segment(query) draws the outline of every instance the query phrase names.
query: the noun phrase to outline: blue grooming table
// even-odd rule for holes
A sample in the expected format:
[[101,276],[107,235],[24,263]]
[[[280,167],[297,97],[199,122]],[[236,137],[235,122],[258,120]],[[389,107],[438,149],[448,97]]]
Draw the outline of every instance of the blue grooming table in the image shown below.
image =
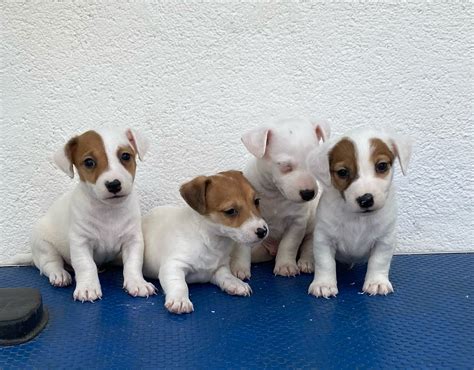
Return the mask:
[[0,347],[0,369],[21,368],[293,368],[474,368],[474,254],[396,256],[393,261],[391,277],[396,293],[386,297],[371,297],[360,294],[366,266],[357,266],[351,270],[338,265],[339,296],[332,299],[317,299],[306,294],[313,276],[304,275],[294,278],[273,277],[271,264],[253,265],[251,283],[254,293],[250,298],[232,297],[210,284],[191,285],[190,291],[195,310],[192,314],[179,316],[170,314],[163,308],[164,298],[162,293],[148,299],[131,297],[121,290],[122,278],[120,270],[113,269],[100,274],[104,299],[96,303],[79,303],[72,300],[73,287],[53,289],[34,267],[0,268],[0,287],[32,286],[41,289],[45,306],[49,308],[50,320],[44,331],[32,341],[15,347]]

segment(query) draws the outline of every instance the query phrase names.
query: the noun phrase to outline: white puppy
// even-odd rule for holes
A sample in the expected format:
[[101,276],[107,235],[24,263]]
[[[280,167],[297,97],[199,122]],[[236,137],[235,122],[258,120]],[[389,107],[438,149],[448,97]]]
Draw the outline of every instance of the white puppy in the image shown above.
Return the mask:
[[72,266],[75,272],[76,286],[73,296],[75,300],[86,301],[94,301],[102,296],[97,269],[97,265],[112,261],[121,253],[124,265],[124,289],[134,296],[147,296],[154,293],[155,287],[143,279],[142,271],[143,255],[143,241],[139,203],[133,188],[136,166],[136,154],[142,159],[148,147],[148,140],[133,130],[102,129],[95,131],[88,131],[69,140],[67,144],[55,154],[54,159],[59,168],[73,178],[75,168],[81,180],[74,190],[63,195],[55,201],[44,217],[40,219],[34,229],[31,242],[33,261],[42,274],[46,275],[53,286],[68,286],[71,282],[71,276],[64,268],[64,261]]
[[193,312],[193,305],[189,299],[187,283],[210,282],[216,285],[229,294],[247,296],[251,294],[250,286],[232,275],[229,268],[229,260],[234,240],[248,247],[266,237],[268,228],[264,220],[260,217],[259,204],[253,188],[239,171],[226,171],[213,176],[200,176],[180,187],[180,193],[190,207],[177,208],[173,207],[159,207],[143,218],[143,228],[145,243],[144,273],[147,277],[159,279],[166,296],[165,306],[171,312],[179,314]]
[[[312,241],[316,208],[318,199],[318,186],[315,178],[308,170],[306,161],[308,153],[319,145],[320,140],[326,141],[330,134],[329,125],[323,122],[315,123],[302,119],[289,119],[280,121],[270,126],[255,129],[243,135],[242,140],[245,146],[254,157],[249,161],[244,171],[245,175],[256,190],[261,201],[262,216],[269,224],[269,236],[265,242],[257,246],[251,251],[247,248],[236,247],[233,253],[231,265],[232,273],[242,279],[250,278],[250,262],[261,262],[275,259],[274,274],[292,277],[301,271],[309,273],[313,271]],[[301,247],[298,264],[296,260],[300,245]]]
[[392,257],[396,244],[395,225],[397,212],[395,198],[395,190],[392,184],[394,159],[398,158],[403,174],[406,174],[407,168],[411,153],[411,141],[403,137],[370,129],[357,129],[338,139],[325,144],[311,153],[308,159],[309,166],[324,188],[318,208],[318,218],[316,223],[314,247],[315,269],[314,279],[309,288],[309,293],[319,297],[329,297],[338,294],[336,275],[336,260],[346,263],[354,263],[368,261],[368,266],[363,291],[371,295],[380,294],[385,295],[394,291],[388,277]]

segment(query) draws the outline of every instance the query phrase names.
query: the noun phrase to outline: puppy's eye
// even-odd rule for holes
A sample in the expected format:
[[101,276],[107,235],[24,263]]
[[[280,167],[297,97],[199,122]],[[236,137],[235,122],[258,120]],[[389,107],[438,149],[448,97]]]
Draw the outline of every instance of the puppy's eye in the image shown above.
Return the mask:
[[386,162],[380,162],[376,164],[375,168],[377,173],[386,173],[389,168],[389,164]]
[[96,166],[96,162],[91,158],[86,158],[83,163],[86,168],[91,169],[95,167]]
[[131,158],[131,154],[126,152],[125,152],[121,154],[121,160],[125,161],[129,161]]
[[232,208],[228,209],[222,212],[228,216],[229,216],[233,217],[238,215],[238,211],[236,209]]
[[292,171],[293,171],[293,167],[291,163],[277,162],[279,163],[277,163],[280,169],[280,171],[284,174],[288,173]]
[[347,179],[348,178],[350,173],[348,169],[344,168],[341,168],[336,172],[339,178],[343,179]]
[[260,204],[260,199],[258,198],[257,197],[254,201],[255,206],[258,208]]

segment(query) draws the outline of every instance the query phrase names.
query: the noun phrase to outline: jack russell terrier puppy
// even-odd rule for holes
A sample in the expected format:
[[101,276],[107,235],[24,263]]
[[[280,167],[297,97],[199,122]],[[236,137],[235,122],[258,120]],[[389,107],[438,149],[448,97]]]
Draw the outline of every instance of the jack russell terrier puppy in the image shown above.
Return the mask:
[[138,199],[133,189],[136,166],[136,155],[142,160],[148,148],[148,140],[134,130],[101,129],[94,131],[88,131],[71,139],[54,156],[54,161],[60,169],[73,178],[75,167],[80,179],[75,189],[58,198],[34,228],[31,243],[33,261],[42,274],[46,275],[53,286],[68,286],[72,280],[70,275],[64,268],[64,261],[73,267],[76,279],[76,286],[73,296],[75,300],[91,302],[102,297],[102,293],[96,266],[111,261],[121,254],[124,266],[124,288],[131,296],[148,296],[155,293],[155,287],[143,279],[142,270],[144,245],[141,227],[141,217]]
[[368,266],[362,291],[371,295],[385,295],[394,291],[389,279],[389,269],[396,242],[395,227],[397,211],[395,199],[395,189],[392,185],[394,160],[398,159],[403,174],[405,175],[411,154],[411,139],[371,129],[355,129],[343,137],[325,144],[312,152],[307,160],[309,166],[324,188],[318,208],[318,218],[316,222],[314,246],[315,270],[314,279],[309,288],[309,294],[326,298],[337,295],[336,260],[349,264],[368,261]]
[[230,254],[235,241],[249,247],[266,238],[268,227],[266,222],[260,217],[259,200],[250,184],[239,171],[227,171],[211,176],[200,176],[182,185],[179,191],[189,207],[159,207],[143,218],[143,230],[145,241],[144,274],[150,278],[158,278],[166,296],[164,305],[170,312],[178,314],[193,312],[193,305],[189,298],[187,283],[201,283],[210,282],[218,286],[230,295],[250,296],[251,286],[232,275],[229,266]]
[[[301,272],[312,273],[314,266],[312,251],[312,242],[316,209],[319,196],[317,181],[307,168],[306,160],[309,152],[319,145],[319,141],[328,140],[330,133],[329,125],[323,122],[315,123],[302,119],[287,119],[265,127],[255,129],[243,135],[242,140],[245,146],[254,157],[247,164],[244,174],[256,190],[260,199],[262,215],[269,225],[269,236],[266,241],[251,250],[247,248],[236,246],[232,256],[231,268],[233,273],[242,280],[250,278],[250,262],[263,262],[275,259],[274,275],[295,276]],[[298,263],[296,261],[299,248],[300,252]]]

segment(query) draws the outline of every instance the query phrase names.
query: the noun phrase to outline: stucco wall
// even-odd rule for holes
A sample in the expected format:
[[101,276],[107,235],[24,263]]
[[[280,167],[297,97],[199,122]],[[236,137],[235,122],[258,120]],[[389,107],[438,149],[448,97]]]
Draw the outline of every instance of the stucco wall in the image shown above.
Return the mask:
[[3,114],[0,148],[2,181],[0,262],[6,262],[17,253],[26,251],[28,236],[32,224],[59,194],[72,187],[74,182],[52,165],[50,155],[72,135],[102,125],[130,126],[142,129],[152,139],[152,149],[139,171],[137,182],[144,212],[157,205],[179,202],[178,185],[195,175],[242,166],[248,156],[239,140],[241,132],[281,115],[306,114],[328,117],[336,134],[359,124],[387,125],[415,137],[416,146],[408,177],[397,176],[400,208],[399,227],[399,252],[440,252],[473,250],[473,178],[472,79],[472,4],[467,2],[373,3],[338,2],[324,3],[185,3],[67,1],[19,2],[1,1],[2,104]]

